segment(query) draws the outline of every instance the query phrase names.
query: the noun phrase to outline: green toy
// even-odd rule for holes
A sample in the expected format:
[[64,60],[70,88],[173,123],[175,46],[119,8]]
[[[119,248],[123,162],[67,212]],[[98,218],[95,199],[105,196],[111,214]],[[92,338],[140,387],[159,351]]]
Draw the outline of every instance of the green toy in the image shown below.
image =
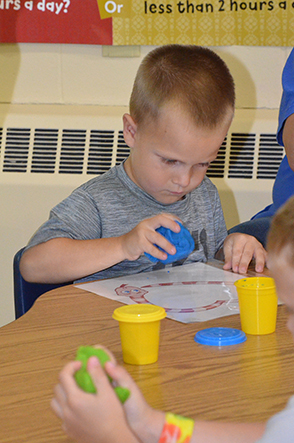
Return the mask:
[[[92,356],[96,356],[99,360],[103,368],[106,362],[110,360],[109,356],[103,349],[95,348],[91,346],[80,346],[77,352],[76,359],[82,362],[82,367],[75,374],[75,379],[79,387],[86,392],[91,393],[96,393],[97,391],[92,379],[87,371],[87,365],[88,359]],[[127,388],[119,387],[113,387],[121,403],[124,403],[130,395],[130,392]],[[111,383],[112,379],[108,376]]]

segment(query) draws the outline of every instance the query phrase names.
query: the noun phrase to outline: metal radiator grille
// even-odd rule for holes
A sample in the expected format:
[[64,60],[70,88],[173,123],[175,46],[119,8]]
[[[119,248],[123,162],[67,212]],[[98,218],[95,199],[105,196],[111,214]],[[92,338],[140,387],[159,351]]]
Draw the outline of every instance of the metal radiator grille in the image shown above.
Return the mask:
[[[76,174],[97,175],[103,173],[113,166],[118,164],[128,156],[129,149],[123,138],[122,130],[86,129],[24,128],[0,128],[0,150],[3,154],[2,172],[17,173],[62,174]],[[241,179],[274,179],[285,150],[277,144],[275,134],[235,133],[228,134],[221,147],[217,157],[211,164],[207,173],[209,177]]]

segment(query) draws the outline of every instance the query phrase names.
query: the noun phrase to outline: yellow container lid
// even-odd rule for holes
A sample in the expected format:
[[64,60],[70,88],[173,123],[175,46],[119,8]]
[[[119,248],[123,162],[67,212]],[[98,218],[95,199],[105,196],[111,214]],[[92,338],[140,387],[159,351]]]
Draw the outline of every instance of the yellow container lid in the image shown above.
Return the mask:
[[249,277],[243,278],[238,280],[234,283],[236,287],[250,289],[267,290],[267,289],[275,287],[275,283],[273,278],[269,277],[265,277],[260,276],[256,277]]
[[116,320],[123,322],[127,322],[142,323],[157,321],[162,319],[166,317],[166,313],[164,308],[162,307],[150,304],[135,304],[133,305],[125,305],[114,310],[112,317]]

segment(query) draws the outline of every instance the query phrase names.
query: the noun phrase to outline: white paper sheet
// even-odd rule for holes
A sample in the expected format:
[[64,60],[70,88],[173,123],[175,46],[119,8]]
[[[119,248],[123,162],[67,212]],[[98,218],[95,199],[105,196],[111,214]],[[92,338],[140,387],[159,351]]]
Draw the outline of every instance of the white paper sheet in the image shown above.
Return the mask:
[[115,300],[125,304],[148,303],[164,307],[167,313],[167,317],[184,323],[200,322],[239,313],[237,293],[234,282],[244,276],[213,267],[202,263],[194,263],[186,265],[166,268],[161,270],[76,285],[77,287],[104,297]]

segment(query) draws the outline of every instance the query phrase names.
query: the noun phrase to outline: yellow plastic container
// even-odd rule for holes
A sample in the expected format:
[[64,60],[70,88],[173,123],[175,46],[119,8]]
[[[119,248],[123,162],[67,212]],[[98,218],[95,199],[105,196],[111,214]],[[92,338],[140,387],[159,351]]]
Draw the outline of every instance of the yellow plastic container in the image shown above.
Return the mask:
[[276,329],[277,307],[278,302],[274,280],[269,277],[248,277],[236,281],[235,285],[237,289],[239,304],[241,323],[242,330],[247,334],[257,335],[261,335],[273,333]]
[[127,305],[117,308],[113,313],[113,318],[119,322],[123,359],[125,363],[136,365],[142,365],[154,363],[158,360],[160,329],[160,320],[167,316],[164,308],[149,304],[137,304],[135,305]]

